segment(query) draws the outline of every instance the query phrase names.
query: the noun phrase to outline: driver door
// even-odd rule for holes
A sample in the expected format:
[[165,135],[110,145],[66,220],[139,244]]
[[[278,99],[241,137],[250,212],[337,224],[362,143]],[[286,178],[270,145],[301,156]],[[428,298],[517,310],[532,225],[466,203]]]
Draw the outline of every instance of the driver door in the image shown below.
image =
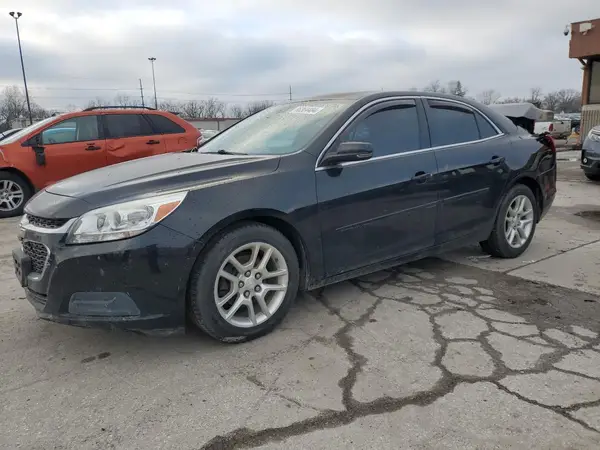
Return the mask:
[[107,162],[105,148],[105,141],[102,135],[102,130],[99,124],[99,115],[87,115],[66,119],[57,123],[41,132],[40,137],[46,163],[41,169],[41,174],[42,187],[46,187],[58,181],[78,174],[105,166]]

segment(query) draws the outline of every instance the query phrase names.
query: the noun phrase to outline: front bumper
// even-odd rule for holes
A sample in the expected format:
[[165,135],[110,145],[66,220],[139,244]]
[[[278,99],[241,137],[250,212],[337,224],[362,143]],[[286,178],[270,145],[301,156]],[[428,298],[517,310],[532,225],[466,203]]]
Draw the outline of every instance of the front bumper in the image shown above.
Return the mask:
[[33,227],[22,228],[19,237],[23,246],[12,253],[16,274],[25,290],[27,298],[34,307],[40,318],[66,324],[89,327],[116,328],[139,331],[154,334],[169,334],[185,331],[185,300],[188,277],[194,262],[193,242],[191,238],[160,225],[139,236],[121,241],[70,246],[64,244],[66,225],[64,230],[43,230]]

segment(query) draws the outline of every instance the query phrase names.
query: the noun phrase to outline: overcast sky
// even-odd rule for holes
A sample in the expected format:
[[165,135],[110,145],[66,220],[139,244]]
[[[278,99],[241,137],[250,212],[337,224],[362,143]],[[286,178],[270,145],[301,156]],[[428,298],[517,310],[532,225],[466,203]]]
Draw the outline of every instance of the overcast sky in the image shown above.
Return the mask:
[[213,95],[231,104],[256,99],[285,100],[290,84],[294,99],[333,91],[423,88],[430,80],[461,80],[471,96],[492,87],[505,96],[526,95],[533,85],[546,91],[564,88],[581,89],[581,70],[578,61],[568,59],[568,38],[562,34],[566,23],[600,17],[600,0],[578,0],[553,4],[545,0],[201,0],[140,1],[132,0],[0,0],[0,87],[13,84],[23,86],[14,24],[8,12],[15,9],[24,13],[19,22],[26,69],[32,97],[45,108],[64,108],[67,104],[83,105],[96,96],[112,99],[116,94],[139,95],[139,77],[143,81],[146,97],[153,93],[149,56],[156,57],[156,85],[159,99],[201,99]]

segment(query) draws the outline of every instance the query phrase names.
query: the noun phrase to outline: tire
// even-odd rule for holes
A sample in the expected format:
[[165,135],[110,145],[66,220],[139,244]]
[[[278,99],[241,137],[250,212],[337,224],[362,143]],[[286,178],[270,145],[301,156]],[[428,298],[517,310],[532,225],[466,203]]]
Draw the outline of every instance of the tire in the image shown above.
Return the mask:
[[[0,218],[6,218],[19,216],[23,214],[24,207],[32,195],[32,191],[28,183],[20,176],[11,172],[0,171]],[[8,196],[12,197],[13,203],[15,199],[14,195],[18,189],[21,192],[20,202],[16,208],[11,208],[11,204],[8,201]]]
[[[487,240],[480,243],[482,250],[494,257],[503,258],[515,258],[521,255],[529,246],[535,233],[537,223],[540,213],[536,198],[530,188],[522,184],[517,184],[510,189],[501,202],[492,232]],[[526,239],[520,246],[515,246],[510,244],[505,232],[505,225],[508,211],[514,201],[524,197],[528,198],[531,207],[530,211],[523,220],[526,221],[531,220],[531,227]],[[517,233],[516,240],[523,240],[523,235]],[[514,245],[519,243],[513,240]]]
[[586,177],[587,178],[592,181],[600,181],[600,174],[584,172],[584,173]]
[[[297,295],[299,283],[299,264],[297,254],[288,239],[275,229],[263,224],[246,222],[220,234],[198,258],[191,275],[188,302],[188,310],[191,321],[199,328],[214,339],[226,343],[240,343],[255,339],[269,333],[284,319]],[[271,246],[273,255],[269,261],[269,272],[281,271],[282,259],[287,269],[287,274],[276,278],[265,275],[266,282],[256,279],[256,272],[261,272],[260,268],[252,269],[254,275],[247,278],[231,264],[226,262],[230,256],[246,246],[252,247],[237,254],[240,260],[245,256],[249,256],[257,244],[260,248],[256,260],[260,261]],[[280,283],[287,284],[287,291],[276,291],[264,290],[265,299],[263,306],[276,308],[267,315],[258,303],[256,289]],[[254,324],[250,319],[250,308],[242,304],[229,322],[223,315],[233,310],[238,300],[252,302],[256,320]],[[230,295],[234,295],[231,301],[221,307],[217,306],[217,297],[224,299]],[[230,277],[219,276],[222,270],[234,273],[234,282],[230,281]],[[244,288],[240,288],[239,282],[246,282]],[[250,297],[243,297],[250,291]],[[245,310],[247,317],[242,317]]]

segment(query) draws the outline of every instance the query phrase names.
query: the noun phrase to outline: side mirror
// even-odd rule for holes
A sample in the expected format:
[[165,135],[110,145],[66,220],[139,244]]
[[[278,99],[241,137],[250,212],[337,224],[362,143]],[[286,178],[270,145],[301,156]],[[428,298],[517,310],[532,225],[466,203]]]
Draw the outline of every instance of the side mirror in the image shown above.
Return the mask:
[[373,156],[373,148],[371,144],[367,142],[343,142],[336,148],[327,152],[321,163],[321,166],[333,166],[345,162],[352,162],[368,160]]

